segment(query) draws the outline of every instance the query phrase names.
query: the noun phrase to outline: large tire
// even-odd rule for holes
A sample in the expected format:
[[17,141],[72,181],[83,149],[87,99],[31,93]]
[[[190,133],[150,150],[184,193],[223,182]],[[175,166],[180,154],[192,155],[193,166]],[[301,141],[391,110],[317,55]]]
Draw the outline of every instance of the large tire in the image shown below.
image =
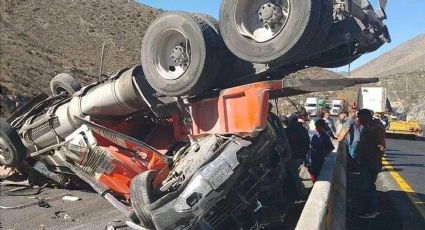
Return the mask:
[[[280,23],[282,30],[269,40],[262,41],[242,35],[244,27],[238,26],[238,22],[245,23],[243,13],[244,12],[243,5],[254,8],[248,1],[228,0],[223,0],[221,5],[220,16],[220,25],[221,33],[226,44],[233,53],[240,58],[250,62],[259,63],[268,63],[274,65],[283,65],[288,64],[295,58],[302,53],[304,49],[311,41],[319,21],[321,6],[321,1],[311,0],[285,0],[289,5],[289,13],[284,23]],[[253,28],[260,24],[257,22],[252,22]],[[249,20],[249,13],[246,20]]]
[[4,121],[0,121],[0,165],[10,167],[14,167],[24,160],[26,154],[26,150],[18,134],[14,128]]
[[305,47],[302,55],[299,56],[300,60],[313,54],[321,51],[321,46],[326,39],[329,33],[333,19],[333,0],[322,0],[321,3],[320,19],[317,27],[316,27],[312,41]]
[[[142,66],[146,77],[150,85],[158,92],[163,95],[172,96],[182,96],[199,94],[213,87],[220,73],[222,52],[217,52],[220,48],[220,42],[221,38],[216,28],[203,16],[196,14],[181,12],[166,12],[153,21],[147,31],[143,40],[141,55]],[[171,51],[181,47],[177,57],[185,57],[176,61],[185,61],[183,62],[177,62],[171,58],[176,56]]]
[[158,172],[151,170],[142,173],[137,176],[132,180],[130,190],[131,200],[132,206],[135,210],[137,216],[142,226],[150,229],[154,229],[154,224],[152,220],[152,216],[146,208],[146,206],[154,202],[154,197],[152,193],[153,187],[152,183],[157,173]]
[[62,73],[57,75],[50,81],[50,87],[51,91],[54,96],[58,95],[64,92],[69,96],[72,96],[73,94],[81,89],[81,85],[80,84],[75,78],[70,75],[66,73]]
[[222,88],[233,86],[232,82],[236,81],[240,78],[244,76],[249,74],[253,74],[255,71],[252,63],[249,63],[236,57],[227,47],[223,39],[222,39],[218,20],[209,15],[197,13],[196,15],[202,18],[208,25],[214,29],[219,36],[218,41],[218,49],[215,51],[219,53],[221,65],[219,75],[216,79],[216,82],[213,83],[213,87]]

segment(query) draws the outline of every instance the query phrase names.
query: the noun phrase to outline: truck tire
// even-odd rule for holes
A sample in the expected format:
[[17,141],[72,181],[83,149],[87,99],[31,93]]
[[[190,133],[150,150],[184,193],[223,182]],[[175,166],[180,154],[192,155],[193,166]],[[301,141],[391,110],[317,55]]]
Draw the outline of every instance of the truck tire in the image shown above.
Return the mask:
[[73,94],[81,89],[81,85],[80,84],[75,78],[70,75],[66,73],[61,73],[57,75],[50,81],[50,86],[52,94],[55,96],[65,92],[69,97],[73,95]]
[[[238,58],[228,49],[221,35],[219,24],[218,20],[209,15],[205,14],[196,13],[196,15],[202,18],[209,26],[213,28],[219,36],[218,41],[218,48],[216,51],[220,57],[220,71],[219,75],[213,85],[218,88],[223,88],[233,86],[232,83],[245,75],[252,74],[255,72],[252,64]],[[239,71],[234,67],[239,65],[243,65],[243,71]]]
[[[216,33],[220,35],[220,31],[219,24],[218,20],[211,16],[207,14],[199,13],[191,13],[196,16],[202,18],[208,25],[209,26],[214,29]],[[224,45],[224,42],[223,43]]]
[[18,134],[15,129],[6,122],[2,120],[0,123],[0,165],[10,167],[14,167],[18,165],[24,159],[26,154],[26,150]]
[[217,31],[205,17],[197,14],[181,12],[166,12],[153,21],[147,31],[143,40],[141,52],[141,60],[144,72],[149,83],[156,91],[163,95],[172,96],[179,96],[196,95],[212,88],[214,83],[219,76],[221,65],[221,58],[223,54],[219,51],[221,38]]
[[263,1],[247,0],[243,1],[233,0],[223,0],[221,5],[220,14],[220,25],[221,33],[226,44],[231,51],[239,58],[255,63],[261,63],[275,65],[283,65],[288,64],[301,53],[306,46],[312,41],[315,29],[319,21],[321,6],[321,1],[309,0],[278,0],[279,4],[265,3]]
[[151,229],[154,229],[154,224],[152,220],[152,216],[146,208],[146,206],[154,202],[154,197],[152,193],[152,183],[157,173],[157,172],[153,170],[149,170],[142,173],[137,176],[132,180],[130,188],[130,192],[132,207],[135,209],[136,215],[140,221],[140,224],[144,227]]
[[313,38],[311,42],[304,48],[303,55],[300,55],[299,59],[301,60],[306,57],[310,56],[315,53],[317,53],[321,51],[321,46],[326,39],[329,33],[333,19],[333,0],[322,0],[321,3],[320,17],[319,22],[315,30]]

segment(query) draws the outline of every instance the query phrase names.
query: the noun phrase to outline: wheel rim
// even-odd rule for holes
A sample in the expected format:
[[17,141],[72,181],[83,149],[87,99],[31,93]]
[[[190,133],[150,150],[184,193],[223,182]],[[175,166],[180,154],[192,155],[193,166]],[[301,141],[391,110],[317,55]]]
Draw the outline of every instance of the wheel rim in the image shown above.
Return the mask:
[[10,150],[6,144],[6,143],[2,137],[0,137],[0,162],[6,162],[5,154],[6,156],[6,154],[10,155]]
[[238,0],[234,17],[238,31],[242,35],[260,43],[269,41],[277,37],[283,30],[287,23],[290,13],[290,0]]
[[174,29],[168,29],[159,34],[153,47],[155,56],[154,57],[154,64],[159,74],[159,76],[167,80],[175,80],[183,76],[186,71],[190,66],[191,52],[190,44],[189,40],[181,31]]
[[69,92],[65,89],[61,87],[57,87],[55,91],[56,91],[56,95],[59,95],[63,93],[66,97],[69,97]]

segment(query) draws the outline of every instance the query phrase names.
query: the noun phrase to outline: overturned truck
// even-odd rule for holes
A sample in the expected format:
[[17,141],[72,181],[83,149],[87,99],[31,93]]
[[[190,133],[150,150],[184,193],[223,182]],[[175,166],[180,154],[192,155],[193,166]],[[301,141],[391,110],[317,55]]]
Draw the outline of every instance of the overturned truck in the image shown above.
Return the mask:
[[381,8],[375,13],[368,1],[288,0],[241,1],[223,0],[219,23],[207,15],[181,12],[167,12],[157,18],[149,28],[143,41],[141,55],[142,65],[121,70],[107,79],[83,87],[69,74],[60,74],[51,80],[52,96],[40,95],[21,108],[0,124],[0,164],[15,168],[24,173],[34,170],[34,162],[42,162],[47,169],[39,172],[54,182],[66,187],[75,176],[83,180],[129,218],[128,225],[135,229],[247,229],[266,228],[279,223],[292,201],[287,163],[291,156],[286,131],[276,117],[269,112],[269,100],[282,97],[318,91],[338,90],[356,84],[373,82],[377,79],[290,80],[284,78],[287,73],[311,66],[331,67],[345,65],[367,52],[371,52],[391,39],[383,22],[385,18],[385,2],[381,1]]

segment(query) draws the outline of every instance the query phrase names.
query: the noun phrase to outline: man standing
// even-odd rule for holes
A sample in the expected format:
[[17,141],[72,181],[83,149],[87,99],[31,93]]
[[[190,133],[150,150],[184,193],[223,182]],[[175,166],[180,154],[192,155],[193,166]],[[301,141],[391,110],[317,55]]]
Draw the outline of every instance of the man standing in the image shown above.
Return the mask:
[[332,120],[330,112],[326,110],[324,113],[324,117],[323,118],[326,123],[327,127],[328,127],[327,130],[328,134],[334,139],[336,139],[335,135],[336,131],[336,130],[333,120]]
[[301,200],[307,195],[299,175],[299,171],[301,166],[306,160],[306,156],[309,151],[310,147],[310,140],[309,135],[307,129],[303,127],[302,123],[299,122],[299,116],[295,114],[288,118],[287,136],[290,148],[291,148],[292,156],[291,160],[288,163],[289,166],[288,171],[290,175],[289,179],[292,179],[293,185],[288,195],[295,200]]
[[338,115],[338,119],[336,123],[336,136],[339,137],[343,129],[343,125],[346,121],[348,117],[348,112],[344,111],[342,112]]
[[289,117],[288,122],[288,126],[287,130],[289,135],[288,136],[289,141],[292,151],[293,156],[292,154],[293,159],[297,159],[302,162],[306,159],[306,155],[310,148],[310,140],[309,135],[307,129],[305,129],[299,121],[299,117],[297,115],[293,115]]
[[317,181],[321,168],[327,156],[334,148],[334,146],[329,135],[326,131],[327,127],[325,120],[320,119],[315,122],[316,132],[313,136],[311,141],[310,164],[311,164],[310,171],[313,183]]
[[355,170],[357,167],[357,155],[358,151],[357,150],[358,144],[360,140],[361,129],[362,129],[361,125],[357,119],[357,115],[356,115],[351,118],[346,120],[347,121],[343,124],[343,128],[338,139],[339,143],[343,141],[347,146],[347,149],[350,157],[348,160],[348,168],[351,170]]
[[359,121],[363,126],[358,147],[360,168],[361,186],[361,193],[363,204],[364,213],[359,217],[364,218],[374,218],[379,215],[378,208],[378,198],[375,184],[379,173],[382,169],[382,159],[386,147],[385,136],[385,129],[380,121],[374,118],[373,120],[372,111],[365,109],[358,111]]

